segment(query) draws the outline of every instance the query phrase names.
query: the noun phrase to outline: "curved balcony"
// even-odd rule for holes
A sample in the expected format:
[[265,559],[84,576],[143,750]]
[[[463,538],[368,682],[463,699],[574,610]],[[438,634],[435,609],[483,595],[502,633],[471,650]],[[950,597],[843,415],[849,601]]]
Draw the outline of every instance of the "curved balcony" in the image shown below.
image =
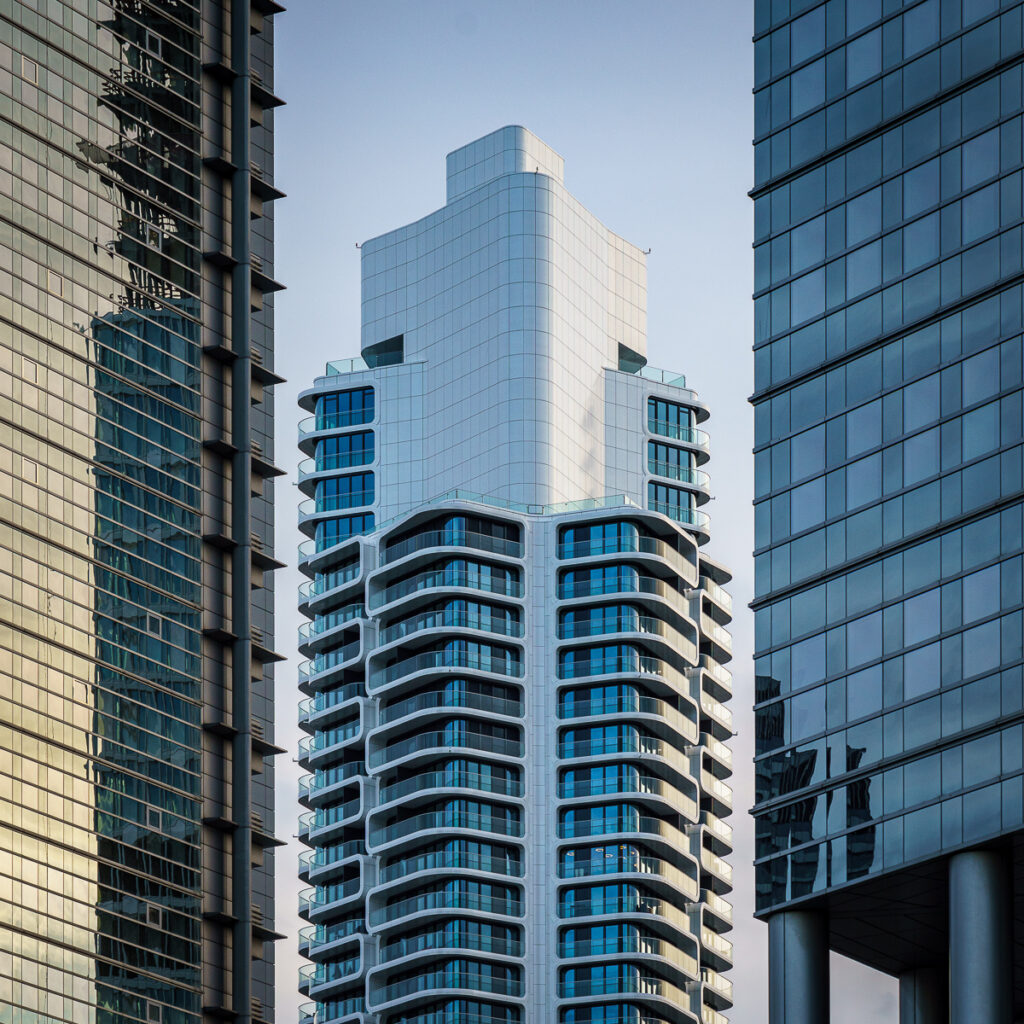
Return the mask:
[[410,715],[432,710],[459,708],[478,710],[487,714],[521,719],[523,714],[523,705],[521,701],[491,696],[459,688],[455,689],[433,690],[398,701],[379,710],[379,721],[382,726],[393,723]]
[[663,515],[675,522],[692,529],[701,534],[705,539],[710,536],[710,515],[696,508],[686,508],[667,502],[651,501],[647,504],[650,509]]
[[559,982],[558,991],[559,999],[580,999],[613,995],[635,995],[655,1003],[660,1011],[668,1014],[669,1020],[689,1023],[695,1020],[687,1008],[690,1004],[690,996],[675,985],[654,975],[637,974],[610,978],[598,976]]
[[380,634],[378,644],[383,647],[395,641],[422,631],[432,629],[471,629],[501,636],[519,638],[525,634],[523,624],[517,620],[505,621],[500,617],[483,616],[478,614],[454,610],[440,610],[423,613],[403,620],[382,630]]
[[322,999],[334,988],[343,983],[350,983],[361,970],[361,955],[355,955],[340,961],[333,961],[302,966],[299,970],[299,994],[310,995]]
[[678,891],[696,901],[700,892],[698,880],[673,864],[658,857],[634,854],[620,854],[616,858],[586,861],[571,864],[559,863],[559,877],[567,879],[599,878],[610,875],[641,875],[653,880],[662,881],[667,888]]
[[521,559],[523,555],[523,544],[519,542],[472,531],[448,529],[444,530],[427,530],[390,545],[386,545],[381,552],[380,559],[381,566],[390,565],[399,560],[417,552],[430,548],[467,548],[512,559]]
[[303,606],[333,593],[341,590],[360,577],[361,573],[361,566],[358,559],[353,562],[338,569],[324,573],[318,573],[314,579],[305,581],[299,585],[298,590],[299,611],[303,611]]
[[496,956],[514,958],[523,957],[523,939],[507,939],[482,933],[468,933],[460,935],[449,935],[442,926],[437,930],[410,936],[403,936],[393,941],[381,944],[379,955],[379,964],[389,963],[422,953],[455,952],[462,951],[483,952]]
[[427,831],[468,830],[506,837],[521,838],[524,833],[523,821],[512,818],[468,812],[442,810],[415,815],[390,825],[377,827],[370,830],[369,843],[375,850],[416,833]]
[[710,459],[710,438],[706,432],[697,428],[662,420],[649,419],[647,423],[649,433],[657,436],[666,437],[679,442],[694,450],[696,454],[698,464],[705,464]]
[[702,613],[700,619],[702,640],[711,640],[720,648],[724,656],[720,660],[728,660],[732,653],[732,637],[728,630],[713,620],[707,613]]
[[456,734],[441,732],[421,733],[387,746],[370,754],[370,767],[376,769],[383,765],[427,750],[435,751],[475,750],[500,757],[520,759],[523,755],[524,745],[522,741],[506,739],[472,731],[463,731]]
[[365,774],[365,764],[361,761],[355,761],[325,769],[317,769],[313,775],[301,777],[299,781],[299,801],[314,802],[327,795],[328,791],[359,778]]
[[308,575],[313,571],[310,563],[315,560],[319,564],[329,563],[342,554],[344,548],[351,547],[343,552],[347,556],[359,550],[356,543],[359,539],[375,532],[377,528],[372,524],[363,529],[352,533],[331,543],[319,543],[312,538],[299,544],[297,549],[298,559],[298,569]]
[[306,1005],[314,1007],[311,1020],[305,1016],[309,1011],[304,1008],[300,1008],[299,1024],[343,1024],[365,1014],[365,998],[360,995],[341,1000],[330,1000],[326,1002],[319,1002]]
[[511,678],[521,678],[524,674],[523,663],[510,659],[455,650],[435,650],[424,652],[401,660],[391,665],[372,671],[370,675],[370,689],[377,689],[409,675],[431,669],[466,669],[491,673]]
[[696,583],[698,576],[695,552],[695,562],[688,561],[678,549],[658,538],[641,535],[624,535],[619,537],[606,538],[570,543],[561,542],[558,547],[558,559],[563,560],[573,560],[598,557],[613,554],[625,554],[652,555],[669,564],[680,577],[692,584]]
[[523,785],[521,781],[485,775],[475,772],[442,770],[423,773],[380,788],[378,807],[412,795],[432,790],[463,789],[519,799],[523,794]]
[[298,465],[298,481],[300,488],[304,490],[302,485],[310,483],[311,479],[334,472],[370,465],[374,462],[375,454],[375,448],[371,446],[340,453],[333,453],[303,460]]
[[731,615],[733,604],[732,596],[722,587],[713,581],[710,577],[702,575],[699,579],[699,585],[701,590],[725,612]]
[[325,843],[333,833],[341,831],[346,824],[358,817],[363,805],[360,797],[340,805],[315,810],[300,815],[298,821],[298,838],[305,843]]
[[[520,1024],[522,1019],[518,1011],[513,1010],[512,1016],[505,1014],[498,1016],[485,1012],[481,1013],[470,1010],[449,1010],[445,1005],[430,1004],[429,1008],[417,1013],[403,1013],[398,1024]],[[650,1024],[646,1021],[630,1021],[623,1024]],[[605,1024],[614,1024],[614,1022],[605,1022]]]
[[340,431],[350,427],[369,425],[375,420],[373,411],[360,409],[351,411],[316,415],[304,418],[299,423],[297,429],[300,449],[309,454],[310,442],[317,440],[319,435]]
[[301,624],[298,631],[298,638],[300,646],[305,646],[346,624],[356,619],[365,618],[365,605],[360,601],[348,605],[324,615],[317,615],[314,621]]
[[678,482],[698,492],[698,500],[707,501],[709,497],[710,477],[708,473],[701,470],[675,464],[665,461],[649,459],[647,468],[649,474]]
[[318,518],[327,515],[365,510],[375,503],[375,489],[371,487],[360,491],[353,491],[346,495],[332,495],[320,498],[312,498],[300,503],[298,507],[298,524],[300,531],[308,537],[313,537]]
[[680,830],[658,818],[636,814],[629,814],[606,818],[585,818],[574,822],[559,821],[557,831],[558,839],[577,840],[612,835],[634,835],[660,838],[673,845],[673,849],[684,849],[689,845],[684,834]]
[[558,719],[567,721],[608,715],[635,714],[649,715],[665,722],[677,733],[686,738],[692,735],[695,724],[676,708],[661,699],[637,695],[621,695],[597,700],[568,702],[563,698],[558,707]]
[[702,714],[720,727],[719,731],[724,734],[724,739],[732,736],[733,715],[730,709],[725,705],[702,692],[700,702]]
[[324,653],[318,654],[308,661],[300,663],[298,667],[298,674],[299,686],[308,688],[324,682],[331,678],[332,674],[357,658],[360,652],[361,641],[356,641],[341,648]]
[[309,920],[313,915],[322,916],[321,912],[337,910],[346,902],[359,893],[362,885],[361,879],[355,878],[339,884],[327,886],[317,886],[301,891],[298,895],[299,915]]
[[733,791],[727,784],[711,775],[707,770],[702,770],[700,774],[700,783],[703,794],[712,797],[712,803],[717,805],[714,811],[718,816],[725,816],[732,812]]
[[[338,845],[321,846],[313,850],[302,851],[299,856],[299,873],[311,881],[321,877],[327,877],[335,873],[354,858],[366,855],[364,840],[358,839]],[[358,885],[352,891],[358,892]],[[316,890],[306,890],[307,894]]]
[[700,938],[703,949],[702,951],[711,962],[710,966],[716,970],[727,970],[732,967],[733,945],[727,938],[702,926]]
[[299,715],[298,719],[300,727],[320,726],[332,717],[332,714],[351,702],[365,697],[365,689],[361,682],[352,683],[333,691],[321,691],[299,702]]
[[733,983],[723,975],[709,968],[702,968],[700,974],[701,980],[705,988],[705,995],[709,994],[707,990],[715,997],[714,1001],[719,1009],[727,1009],[732,1005],[733,995]]
[[675,607],[689,612],[683,593],[656,577],[644,576],[637,573],[624,572],[615,576],[596,580],[585,579],[571,583],[560,582],[558,588],[558,600],[572,600],[619,594],[650,594],[663,599]]
[[443,569],[422,572],[385,588],[370,596],[370,607],[375,610],[411,595],[427,591],[461,588],[519,600],[524,595],[521,582],[499,578],[481,577],[479,573]]
[[733,910],[732,905],[718,894],[708,889],[702,889],[700,895],[702,909],[704,914],[712,914],[717,919],[714,923],[719,926],[710,929],[717,932],[730,930],[733,925]]
[[370,920],[371,927],[379,927],[413,915],[432,911],[463,910],[504,917],[519,918],[523,916],[523,905],[520,900],[494,897],[485,894],[438,890],[420,894],[384,907],[379,907],[371,911]]
[[558,746],[558,758],[569,761],[612,756],[623,758],[642,757],[654,757],[674,768],[682,776],[689,779],[692,775],[692,764],[687,754],[671,744],[651,736],[627,734],[623,736],[604,737],[594,740],[560,740]]
[[671,807],[694,823],[699,819],[699,808],[697,799],[657,776],[629,774],[620,778],[586,779],[568,782],[563,781],[558,783],[558,798],[579,801],[604,797],[610,795],[631,795],[641,797],[649,796],[658,798],[657,805]]
[[362,727],[361,719],[357,719],[352,722],[327,730],[319,731],[313,736],[300,740],[298,746],[298,761],[301,767],[307,768],[316,767],[315,762],[329,759],[332,754],[340,753],[343,747],[359,735]]
[[698,656],[697,645],[693,639],[681,633],[662,620],[651,616],[637,614],[633,616],[616,616],[606,621],[594,622],[588,619],[578,623],[560,622],[558,628],[558,638],[562,640],[587,639],[595,637],[618,636],[622,634],[639,634],[663,640],[671,652],[678,654],[690,665],[696,665]]
[[431,871],[462,870],[499,875],[506,877],[523,877],[523,862],[500,858],[495,858],[470,851],[454,851],[440,850],[405,858],[379,868],[379,881],[382,885],[415,874]]
[[701,848],[700,853],[701,865],[704,870],[714,875],[724,885],[722,891],[729,891],[732,887],[733,870],[731,865],[721,857],[706,848]]
[[[675,945],[664,940],[639,934],[625,934],[595,942],[587,941],[559,941],[559,958],[574,960],[599,957],[606,962],[616,956],[657,958],[677,968],[685,977],[685,981],[696,981],[702,976],[698,958]],[[697,944],[694,940],[690,945],[695,949]]]
[[477,971],[455,971],[441,970],[434,971],[385,986],[371,994],[371,1004],[376,1010],[414,995],[420,998],[424,992],[468,994],[482,993],[510,997],[522,997],[524,986],[520,979],[495,978]]

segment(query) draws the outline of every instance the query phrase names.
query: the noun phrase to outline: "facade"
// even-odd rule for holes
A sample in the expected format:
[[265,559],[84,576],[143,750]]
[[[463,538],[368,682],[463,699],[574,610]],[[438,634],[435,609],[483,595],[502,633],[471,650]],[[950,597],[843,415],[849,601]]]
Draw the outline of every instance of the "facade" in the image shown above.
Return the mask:
[[0,1020],[7,1024],[191,1024],[224,1018],[244,1023],[273,1020],[273,786],[272,755],[273,514],[271,488],[273,328],[272,126],[273,0],[105,0],[54,2],[0,7],[0,787]]
[[901,978],[901,1021],[1008,1022],[1024,1015],[1023,932],[1022,594],[1021,245],[1022,5],[1003,0],[796,0],[756,3],[755,277],[756,641],[756,911],[769,922],[772,1023],[828,1020],[828,948]]
[[313,961],[300,974],[304,1024],[467,1024],[616,1021],[719,1024],[730,1004],[730,825],[730,695],[727,572],[701,548],[708,538],[705,408],[681,378],[646,368],[644,254],[607,230],[565,191],[561,158],[524,129],[508,126],[448,155],[448,201],[441,211],[363,244],[362,358],[332,364],[299,401],[313,415],[300,425],[301,528],[310,538],[300,550],[303,654],[300,764],[311,773],[301,784],[303,853],[300,951]]

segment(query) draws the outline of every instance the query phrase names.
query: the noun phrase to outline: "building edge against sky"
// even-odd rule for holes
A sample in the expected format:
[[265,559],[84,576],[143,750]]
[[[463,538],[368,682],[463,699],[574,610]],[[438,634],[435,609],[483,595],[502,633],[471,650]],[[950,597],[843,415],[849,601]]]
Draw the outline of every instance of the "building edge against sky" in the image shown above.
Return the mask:
[[122,0],[52,3],[2,6],[0,31],[0,584],[0,1019],[115,1024],[199,1024],[203,1020],[272,1021],[274,1013],[273,772],[273,503],[273,291],[273,115],[273,0]]
[[1022,651],[1022,62],[1022,5],[1004,0],[755,1],[755,446],[756,912],[769,921],[770,1024],[819,1024],[829,1018],[828,948],[900,977],[900,1022],[1007,1023],[1024,1013],[1022,842],[1024,823]]
[[311,538],[300,548],[300,608],[312,621],[300,631],[303,742],[300,837],[311,849],[300,857],[303,954],[314,962],[300,973],[304,1022],[402,1022],[644,1019],[675,1024],[716,1024],[731,1004],[729,890],[731,697],[728,572],[700,549],[708,538],[705,408],[680,377],[646,368],[644,254],[604,228],[564,190],[561,158],[523,128],[505,127],[448,155],[448,204],[428,217],[363,244],[362,358],[332,363],[299,403],[314,415],[300,425],[301,529]]

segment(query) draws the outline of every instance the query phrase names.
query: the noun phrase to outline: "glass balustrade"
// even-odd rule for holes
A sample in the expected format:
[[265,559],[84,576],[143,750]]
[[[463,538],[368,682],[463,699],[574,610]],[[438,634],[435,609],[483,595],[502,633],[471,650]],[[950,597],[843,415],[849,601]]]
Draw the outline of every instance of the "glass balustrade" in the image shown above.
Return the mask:
[[558,717],[564,720],[594,716],[625,713],[635,713],[655,715],[674,725],[681,731],[692,730],[694,724],[678,710],[662,700],[638,695],[624,694],[598,700],[562,702],[558,708]]
[[710,439],[708,434],[702,430],[681,424],[663,420],[648,419],[648,428],[651,433],[670,438],[698,448],[706,452],[710,452]]
[[671,502],[650,501],[647,506],[652,510],[660,513],[676,522],[701,530],[707,530],[710,524],[710,515],[698,509],[682,507]]
[[461,689],[429,691],[390,705],[380,710],[379,715],[381,724],[386,724],[420,711],[436,708],[468,708],[511,717],[522,717],[523,707],[521,702]]
[[523,833],[523,824],[519,820],[494,815],[444,810],[420,814],[384,827],[372,829],[370,835],[370,841],[375,846],[402,838],[419,831],[441,829],[466,829],[513,837],[521,837]]
[[422,590],[455,587],[461,587],[502,596],[517,598],[522,597],[523,589],[522,584],[515,580],[487,576],[476,572],[457,571],[444,569],[425,572],[394,584],[371,597],[370,606],[375,609]]
[[443,770],[424,773],[381,788],[379,798],[381,805],[414,793],[433,788],[465,788],[498,795],[517,797],[522,797],[523,787],[521,781],[473,772]]
[[298,667],[298,675],[300,683],[307,682],[313,677],[329,670],[355,658],[359,654],[360,645],[358,641],[336,650],[316,655],[313,659],[300,663]]
[[298,746],[299,760],[305,759],[330,747],[339,745],[354,737],[361,731],[361,721],[357,719],[352,722],[336,728],[317,732],[314,736],[300,740]]
[[707,472],[686,466],[679,465],[665,461],[649,459],[648,464],[648,472],[653,475],[674,480],[704,489],[710,487],[710,477]]
[[596,538],[572,543],[560,542],[557,555],[561,559],[571,559],[596,556],[614,553],[647,553],[655,555],[670,563],[685,580],[696,580],[697,576],[696,564],[687,560],[677,549],[655,537],[622,535],[617,537]]
[[507,857],[494,857],[471,851],[454,851],[442,850],[405,858],[381,867],[379,873],[379,879],[382,884],[413,873],[439,869],[463,869],[486,872],[514,877],[523,877],[523,866],[521,862]]
[[508,980],[475,971],[461,971],[441,970],[411,978],[385,986],[374,993],[373,1002],[378,1005],[420,992],[433,989],[470,989],[480,992],[510,996],[520,996],[524,993],[522,980]]
[[523,955],[523,942],[519,939],[509,939],[484,933],[463,932],[441,929],[408,937],[404,937],[396,941],[383,944],[380,950],[380,962],[385,963],[430,949],[464,949],[507,956],[519,957]]
[[300,777],[299,788],[300,799],[313,797],[323,790],[357,776],[365,775],[365,762],[359,761],[336,766],[329,769],[319,769],[312,775]]
[[399,622],[382,630],[380,634],[379,645],[385,645],[414,633],[431,628],[463,628],[479,630],[502,636],[521,637],[524,631],[522,622],[514,620],[506,620],[498,616],[487,616],[452,610],[426,612]]
[[518,900],[495,897],[480,893],[439,890],[420,894],[385,907],[378,908],[371,912],[371,924],[375,926],[386,923],[423,911],[439,909],[454,909],[473,910],[502,916],[521,917],[523,912],[522,902]]
[[347,565],[327,573],[318,573],[315,579],[303,582],[298,589],[299,602],[303,603],[330,591],[336,589],[357,578],[360,574],[361,567],[357,560]]
[[310,698],[306,698],[299,702],[299,722],[308,722],[313,715],[320,714],[366,694],[362,682],[349,684],[337,690],[329,691],[322,691]]
[[419,751],[434,748],[463,748],[474,749],[510,757],[521,758],[523,753],[523,742],[514,740],[510,740],[481,733],[467,731],[458,733],[444,732],[422,733],[386,747],[371,754],[370,763],[372,768]]
[[699,890],[698,881],[673,865],[656,857],[627,853],[616,857],[585,861],[578,863],[563,863],[559,865],[559,876],[565,878],[575,878],[596,877],[615,874],[646,874],[663,878],[689,896],[697,898]]
[[570,582],[563,581],[559,585],[559,599],[573,599],[613,593],[647,593],[662,597],[679,604],[684,600],[683,594],[660,579],[628,573],[623,573],[612,577],[588,578]]
[[314,638],[352,620],[365,617],[365,608],[361,601],[346,606],[326,615],[317,615],[314,621],[302,624],[298,631],[298,635],[300,643]]
[[522,663],[509,657],[498,657],[457,650],[438,650],[425,652],[399,661],[391,665],[375,670],[371,675],[371,688],[376,688],[418,671],[433,668],[464,668],[493,673],[517,678],[525,674]]
[[521,558],[523,553],[523,543],[468,530],[443,529],[425,531],[388,546],[381,552],[381,564],[386,565],[417,551],[432,547],[466,547],[512,558]]

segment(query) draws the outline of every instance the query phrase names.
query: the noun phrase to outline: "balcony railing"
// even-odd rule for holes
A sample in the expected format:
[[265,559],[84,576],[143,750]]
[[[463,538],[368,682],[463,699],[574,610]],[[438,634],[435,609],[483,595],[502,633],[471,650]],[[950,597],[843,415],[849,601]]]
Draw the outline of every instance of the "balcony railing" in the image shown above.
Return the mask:
[[521,900],[496,897],[480,893],[440,890],[420,894],[387,906],[375,909],[371,914],[371,924],[376,926],[424,911],[442,909],[453,909],[474,910],[491,914],[513,917],[522,917],[523,907]]
[[381,631],[379,643],[384,645],[420,631],[433,628],[451,628],[474,629],[502,636],[521,637],[524,632],[523,624],[517,620],[508,619],[498,616],[483,615],[455,610],[442,610],[426,612],[403,620]]
[[314,621],[305,623],[299,627],[298,634],[300,643],[314,638],[352,620],[365,617],[365,608],[362,602],[357,602],[349,605],[325,615],[318,615]]
[[335,864],[355,856],[365,855],[365,845],[362,839],[349,841],[343,844],[337,845],[319,846],[314,850],[304,851],[299,856],[300,869],[309,870],[313,868],[320,868]]
[[329,769],[318,769],[313,775],[301,777],[299,781],[299,790],[300,798],[309,798],[330,787],[357,776],[365,775],[365,765],[363,761],[358,761],[336,766]]
[[299,722],[308,722],[310,718],[364,695],[365,691],[362,683],[351,683],[337,690],[319,692],[312,697],[303,699],[299,703]]
[[436,732],[421,733],[373,752],[370,759],[371,767],[376,768],[384,764],[423,750],[438,748],[465,748],[483,751],[507,757],[519,758],[523,756],[524,745],[521,741],[502,738],[471,731],[456,732]]
[[375,454],[375,448],[371,446],[366,448],[319,456],[301,461],[298,467],[298,479],[300,483],[311,476],[321,473],[367,465],[373,462]]
[[458,971],[437,970],[385,986],[373,994],[373,1002],[378,1005],[413,994],[432,989],[467,989],[493,994],[517,997],[523,995],[523,984],[521,980],[496,977],[476,971]]
[[572,559],[597,556],[615,553],[647,553],[655,555],[668,562],[684,578],[688,580],[697,578],[695,563],[688,561],[676,548],[657,538],[640,535],[627,535],[616,537],[608,537],[571,543],[559,543],[558,554],[559,559]]
[[355,658],[359,654],[360,643],[356,641],[336,650],[318,654],[311,660],[300,663],[298,673],[300,683],[308,681],[314,676],[329,670]]
[[660,699],[631,694],[624,694],[599,700],[563,702],[558,706],[558,717],[563,720],[603,715],[629,713],[649,714],[662,718],[685,734],[689,734],[695,725],[677,709]]
[[521,543],[482,533],[465,530],[428,530],[387,546],[381,554],[381,564],[386,565],[417,551],[432,547],[466,547],[516,559],[522,557],[523,547]]
[[714,601],[727,612],[731,612],[733,603],[731,595],[722,587],[707,576],[700,576],[700,586],[708,595]]
[[695,978],[700,976],[699,962],[696,957],[661,939],[633,934],[623,934],[606,940],[590,941],[562,941],[559,946],[559,957],[570,959],[600,956],[610,959],[626,954],[636,954],[660,957],[673,963]]
[[361,721],[358,719],[337,728],[317,732],[314,736],[300,740],[298,746],[300,760],[307,759],[311,756],[328,748],[344,743],[358,734],[361,728]]
[[695,447],[705,452],[710,452],[710,441],[709,436],[706,432],[696,428],[663,420],[649,419],[648,425],[649,432],[661,436],[665,436]]
[[444,569],[421,573],[399,582],[372,596],[370,602],[371,608],[375,609],[422,590],[461,587],[513,598],[521,598],[523,591],[522,584],[517,581],[498,577],[482,576],[478,573]]
[[563,863],[559,865],[559,877],[567,878],[597,877],[614,874],[646,874],[662,878],[687,895],[696,899],[700,890],[697,880],[666,861],[650,856],[622,854],[611,859],[595,861],[594,860],[571,864]]
[[417,872],[442,869],[463,869],[521,878],[523,874],[522,862],[505,857],[494,857],[477,853],[471,850],[461,851],[438,850],[412,857],[408,857],[381,867],[379,871],[379,881],[384,884]]
[[298,434],[300,440],[309,435],[323,431],[341,429],[351,426],[367,424],[373,421],[374,409],[359,409],[343,412],[317,415],[305,418],[298,424]]
[[682,596],[679,591],[659,579],[626,572],[613,577],[586,578],[570,583],[562,582],[559,586],[559,599],[573,599],[613,593],[648,593],[672,600],[681,600]]
[[395,941],[382,945],[380,952],[380,961],[385,963],[427,950],[436,949],[465,949],[505,956],[518,957],[523,956],[523,942],[519,939],[508,939],[485,934],[465,932],[454,935],[441,930],[401,938]]
[[647,775],[635,775],[631,773],[617,778],[582,779],[572,782],[560,782],[558,786],[558,795],[560,799],[576,799],[592,796],[637,794],[660,796],[681,808],[686,816],[693,820],[697,818],[698,803],[696,799],[658,777]]
[[360,574],[361,568],[357,561],[349,565],[331,572],[317,575],[316,579],[303,582],[298,589],[299,603],[306,602],[332,590],[336,589],[357,578]]
[[425,830],[465,829],[518,838],[523,835],[523,822],[512,817],[446,810],[416,815],[393,824],[370,830],[370,842],[376,846]]
[[465,788],[497,795],[518,798],[522,796],[523,788],[521,781],[490,774],[485,775],[475,772],[445,770],[423,773],[382,788],[379,797],[381,805],[424,790],[439,788]]
[[710,515],[698,509],[684,507],[670,502],[650,501],[649,508],[664,515],[676,522],[704,531],[710,527]]
[[701,470],[660,460],[648,459],[648,470],[650,474],[677,481],[697,487],[707,489],[710,485],[710,479],[709,474]]
[[467,708],[512,717],[522,717],[523,707],[522,702],[461,689],[455,690],[444,689],[421,693],[409,698],[384,707],[379,712],[381,724],[386,724],[420,711],[441,708]]
[[463,668],[498,674],[515,678],[523,677],[524,671],[522,663],[513,659],[479,654],[473,652],[456,650],[435,650],[421,653],[376,670],[371,675],[371,688],[376,688],[418,671],[434,668]]
[[299,503],[298,510],[300,519],[317,514],[340,511],[372,505],[375,499],[375,492],[372,488],[342,494],[330,495],[318,498],[311,498]]

